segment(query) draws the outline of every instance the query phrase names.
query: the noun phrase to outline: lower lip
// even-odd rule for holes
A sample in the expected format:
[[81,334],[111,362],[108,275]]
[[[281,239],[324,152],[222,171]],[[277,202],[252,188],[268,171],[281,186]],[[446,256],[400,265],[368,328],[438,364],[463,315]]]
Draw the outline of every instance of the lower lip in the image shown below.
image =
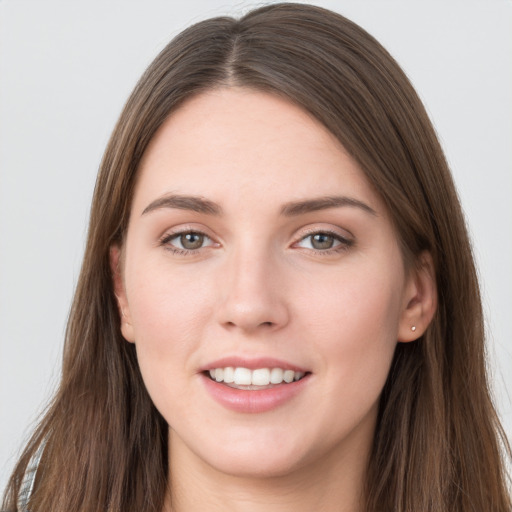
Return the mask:
[[259,390],[244,390],[233,388],[221,383],[216,382],[205,375],[202,375],[205,387],[214,400],[224,407],[233,411],[243,413],[263,413],[274,409],[284,404],[289,401],[303,389],[309,379],[310,375],[306,375],[301,380],[286,384],[281,384],[271,388]]

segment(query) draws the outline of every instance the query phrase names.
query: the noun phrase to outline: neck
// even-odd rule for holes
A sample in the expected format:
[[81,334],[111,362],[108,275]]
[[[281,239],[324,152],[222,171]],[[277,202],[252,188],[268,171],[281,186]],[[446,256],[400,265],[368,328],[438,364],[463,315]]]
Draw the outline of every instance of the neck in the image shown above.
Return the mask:
[[170,453],[174,453],[170,460],[170,491],[164,512],[202,512],[206,509],[210,512],[222,512],[229,510],[235,512],[282,512],[302,510],[314,510],[318,512],[362,512],[361,499],[370,446],[361,446],[353,445],[340,456],[340,450],[333,450],[332,455],[324,457],[320,462],[304,465],[284,475],[260,476],[240,476],[221,472],[192,454],[175,435],[170,434]]

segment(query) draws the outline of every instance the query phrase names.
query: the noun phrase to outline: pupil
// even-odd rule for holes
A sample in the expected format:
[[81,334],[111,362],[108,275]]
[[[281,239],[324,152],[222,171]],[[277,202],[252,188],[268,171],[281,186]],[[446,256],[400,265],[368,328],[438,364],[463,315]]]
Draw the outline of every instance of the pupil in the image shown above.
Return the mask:
[[202,245],[204,240],[204,236],[200,234],[196,233],[187,233],[180,236],[180,242],[184,248],[189,250],[196,249],[200,248]]
[[330,235],[320,233],[313,236],[312,240],[312,244],[315,249],[328,249],[332,247],[334,241],[332,236]]

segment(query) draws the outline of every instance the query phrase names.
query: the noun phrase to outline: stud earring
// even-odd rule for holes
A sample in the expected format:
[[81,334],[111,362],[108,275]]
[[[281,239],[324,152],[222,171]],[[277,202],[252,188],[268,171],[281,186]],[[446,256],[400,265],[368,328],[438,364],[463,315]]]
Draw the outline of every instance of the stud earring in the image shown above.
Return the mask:
[[415,332],[416,330],[416,326],[412,326],[411,329],[411,331]]

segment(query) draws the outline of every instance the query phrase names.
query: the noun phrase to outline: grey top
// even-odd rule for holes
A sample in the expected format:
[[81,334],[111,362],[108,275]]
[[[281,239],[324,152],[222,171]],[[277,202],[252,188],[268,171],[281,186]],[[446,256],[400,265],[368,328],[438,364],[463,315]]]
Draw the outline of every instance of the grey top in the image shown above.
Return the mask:
[[38,449],[30,461],[28,465],[23,479],[17,504],[19,512],[29,512],[27,508],[29,500],[33,490],[37,470],[44,448],[44,442]]

